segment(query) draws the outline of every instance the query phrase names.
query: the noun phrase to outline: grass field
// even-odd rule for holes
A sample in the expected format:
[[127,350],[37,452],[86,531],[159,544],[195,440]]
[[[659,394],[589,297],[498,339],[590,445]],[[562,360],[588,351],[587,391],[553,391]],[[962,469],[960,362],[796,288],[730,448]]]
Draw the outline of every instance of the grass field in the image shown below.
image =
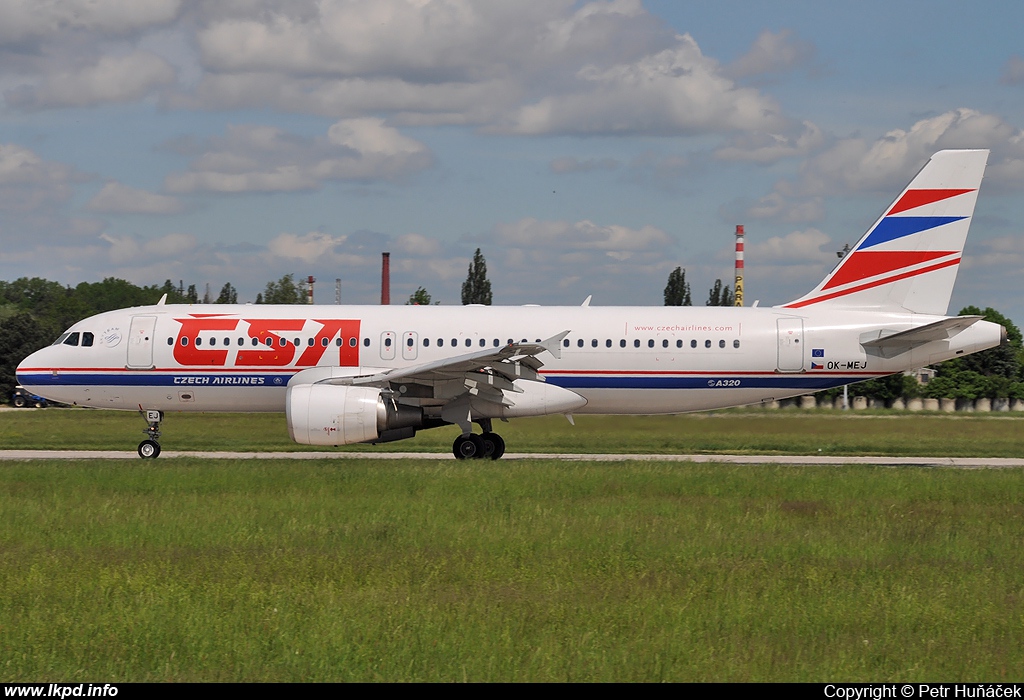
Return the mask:
[[[924,415],[909,413],[851,413],[748,410],[674,416],[577,416],[575,427],[559,416],[494,423],[512,452],[643,453],[699,454],[708,453],[1024,457],[1024,418],[995,414]],[[0,412],[0,449],[115,449],[132,451],[143,437],[144,421],[137,413],[78,409],[17,410]],[[283,414],[168,414],[163,425],[162,447],[166,450],[243,450],[248,451],[323,450],[291,443]],[[339,449],[358,450],[448,452],[457,428],[424,431],[413,439],[377,446],[357,445]]]
[[457,462],[208,461],[181,459],[150,462],[99,461],[6,463],[0,470],[0,680],[126,681],[292,680],[649,681],[1023,680],[1024,666],[1024,471],[765,467],[649,463]]
[[[0,681],[288,680],[653,681],[1024,680],[1024,470],[959,470],[525,461],[509,462],[214,460],[162,459],[153,461],[0,462]],[[1024,421],[998,416],[849,415],[747,411],[694,416],[626,418],[578,417],[575,429],[561,418],[514,421],[499,428],[514,451],[762,452],[847,454],[1020,456]],[[0,448],[134,449],[144,425],[134,413],[51,410],[0,412]],[[293,449],[280,415],[170,415],[165,423],[164,449]],[[447,451],[452,431],[438,430],[376,449]]]

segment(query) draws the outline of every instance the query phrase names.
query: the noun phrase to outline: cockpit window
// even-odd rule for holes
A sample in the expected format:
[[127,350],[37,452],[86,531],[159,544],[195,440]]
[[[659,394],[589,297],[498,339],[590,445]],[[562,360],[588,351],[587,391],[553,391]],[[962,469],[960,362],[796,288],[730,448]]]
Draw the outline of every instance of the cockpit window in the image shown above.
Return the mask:
[[63,343],[70,346],[78,346],[80,339],[80,332],[72,332],[74,333],[69,333]]
[[94,334],[91,332],[83,332],[81,345],[84,347],[92,347],[94,340]]
[[66,332],[62,334],[51,344],[54,345],[58,345],[63,344],[64,340],[69,336],[69,332]]

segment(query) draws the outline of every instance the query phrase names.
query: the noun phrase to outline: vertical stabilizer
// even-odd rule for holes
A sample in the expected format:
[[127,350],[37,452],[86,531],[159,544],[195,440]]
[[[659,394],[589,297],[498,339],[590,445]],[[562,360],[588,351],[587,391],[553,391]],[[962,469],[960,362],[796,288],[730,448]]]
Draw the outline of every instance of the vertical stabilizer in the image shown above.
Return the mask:
[[839,308],[884,309],[939,315],[946,314],[987,160],[989,150],[945,150],[934,154],[904,191],[823,281],[806,296],[782,306],[788,308],[831,306]]

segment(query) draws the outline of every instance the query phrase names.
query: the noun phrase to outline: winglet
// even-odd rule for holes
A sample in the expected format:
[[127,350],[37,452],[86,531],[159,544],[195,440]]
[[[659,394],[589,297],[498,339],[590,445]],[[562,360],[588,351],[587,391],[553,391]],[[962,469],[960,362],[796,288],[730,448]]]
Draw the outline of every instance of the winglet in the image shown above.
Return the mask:
[[167,297],[167,293],[165,293],[156,304],[158,306],[162,306],[166,304]]
[[569,334],[570,330],[566,330],[541,342],[540,345],[557,359],[561,359],[561,354],[562,340]]
[[581,305],[583,307],[589,307],[592,299],[592,295],[588,295]]

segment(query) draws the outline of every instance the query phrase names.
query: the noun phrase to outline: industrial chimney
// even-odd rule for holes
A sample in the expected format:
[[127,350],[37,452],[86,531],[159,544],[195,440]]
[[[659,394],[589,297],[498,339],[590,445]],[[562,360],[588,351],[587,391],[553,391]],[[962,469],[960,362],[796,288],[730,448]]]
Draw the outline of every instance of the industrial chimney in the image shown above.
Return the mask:
[[382,259],[381,296],[381,305],[390,305],[390,252],[382,252]]
[[744,259],[744,225],[737,225],[735,232],[736,239],[735,262],[734,299],[734,305],[738,307],[743,306],[743,281]]

